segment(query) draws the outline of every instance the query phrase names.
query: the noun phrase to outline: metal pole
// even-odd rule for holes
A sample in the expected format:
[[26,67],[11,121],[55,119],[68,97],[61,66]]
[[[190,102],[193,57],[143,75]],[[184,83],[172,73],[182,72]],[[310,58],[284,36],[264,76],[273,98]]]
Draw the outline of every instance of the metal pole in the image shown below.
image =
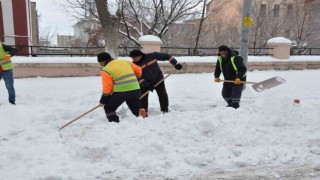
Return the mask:
[[251,0],[243,0],[243,4],[242,19],[242,28],[241,39],[240,50],[240,54],[244,60],[244,64],[247,65],[248,59],[248,47],[249,31],[251,24],[251,18],[250,14],[251,8]]
[[[244,61],[244,63],[247,67],[248,57],[248,47],[249,31],[251,24],[251,18],[250,14],[251,8],[251,0],[243,0],[243,4],[242,19],[242,28],[241,39],[240,50],[240,54],[242,57]],[[243,85],[243,90],[246,89],[246,84]]]

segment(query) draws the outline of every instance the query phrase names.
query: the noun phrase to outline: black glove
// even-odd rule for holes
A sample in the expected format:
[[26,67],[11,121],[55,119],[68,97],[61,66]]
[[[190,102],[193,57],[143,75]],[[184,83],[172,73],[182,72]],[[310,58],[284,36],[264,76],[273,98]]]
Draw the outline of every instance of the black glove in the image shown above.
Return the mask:
[[102,95],[100,99],[100,104],[107,104],[111,96],[108,96]]
[[178,64],[175,65],[175,69],[179,70],[183,69],[183,66],[182,65],[178,63]]

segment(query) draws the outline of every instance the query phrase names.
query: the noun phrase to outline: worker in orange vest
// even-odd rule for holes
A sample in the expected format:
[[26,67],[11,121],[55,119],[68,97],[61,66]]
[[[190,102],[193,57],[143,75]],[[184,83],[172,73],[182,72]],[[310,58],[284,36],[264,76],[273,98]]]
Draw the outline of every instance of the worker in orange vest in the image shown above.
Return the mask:
[[111,57],[109,53],[103,52],[97,55],[99,64],[103,67],[101,72],[103,91],[100,101],[100,106],[105,108],[104,109],[109,122],[119,122],[119,117],[116,113],[117,108],[124,102],[126,103],[133,114],[137,117],[140,115],[145,119],[146,114],[145,110],[141,106],[139,100],[141,95],[139,83],[136,77],[140,77],[142,74],[142,69],[138,66],[126,60],[116,60]]

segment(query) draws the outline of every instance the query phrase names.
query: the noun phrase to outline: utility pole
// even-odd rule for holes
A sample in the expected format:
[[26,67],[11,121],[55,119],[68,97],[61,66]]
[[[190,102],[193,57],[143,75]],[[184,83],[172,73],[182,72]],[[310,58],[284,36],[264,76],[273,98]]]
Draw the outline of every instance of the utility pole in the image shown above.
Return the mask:
[[[248,57],[248,44],[249,34],[249,30],[251,26],[251,18],[250,14],[251,10],[251,0],[243,0],[243,4],[242,19],[242,28],[240,50],[240,54],[242,57],[244,61],[244,63],[247,67]],[[246,84],[244,84],[242,89],[246,89]]]
[[243,4],[242,19],[242,28],[240,50],[240,54],[243,58],[244,60],[244,64],[247,65],[248,59],[248,44],[249,34],[249,30],[251,26],[251,18],[250,14],[251,8],[251,0],[243,0]]

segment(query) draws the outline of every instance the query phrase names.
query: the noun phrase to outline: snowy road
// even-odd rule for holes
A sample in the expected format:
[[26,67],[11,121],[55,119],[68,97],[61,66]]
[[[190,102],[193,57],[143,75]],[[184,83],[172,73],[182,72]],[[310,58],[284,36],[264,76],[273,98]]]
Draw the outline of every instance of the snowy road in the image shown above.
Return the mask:
[[[17,95],[17,106],[11,106],[7,101],[7,93],[1,80],[0,85],[0,179],[13,179],[17,180],[34,179],[133,179],[138,177],[142,179],[206,179],[263,179],[319,179],[320,159],[320,95],[319,70],[306,70],[302,71],[261,71],[249,72],[248,81],[261,81],[276,76],[286,79],[286,83],[263,92],[255,92],[250,86],[244,91],[240,109],[235,110],[227,107],[221,96],[221,84],[213,83],[213,74],[174,74],[165,81],[170,101],[170,113],[161,115],[156,93],[150,93],[149,116],[146,120],[135,117],[128,112],[126,117],[122,118],[119,124],[108,123],[102,109],[96,110],[67,127],[59,133],[58,128],[84,112],[97,105],[101,94],[101,81],[99,77],[67,78],[40,78],[16,79],[15,84]],[[300,105],[293,105],[294,99],[300,99]]]

